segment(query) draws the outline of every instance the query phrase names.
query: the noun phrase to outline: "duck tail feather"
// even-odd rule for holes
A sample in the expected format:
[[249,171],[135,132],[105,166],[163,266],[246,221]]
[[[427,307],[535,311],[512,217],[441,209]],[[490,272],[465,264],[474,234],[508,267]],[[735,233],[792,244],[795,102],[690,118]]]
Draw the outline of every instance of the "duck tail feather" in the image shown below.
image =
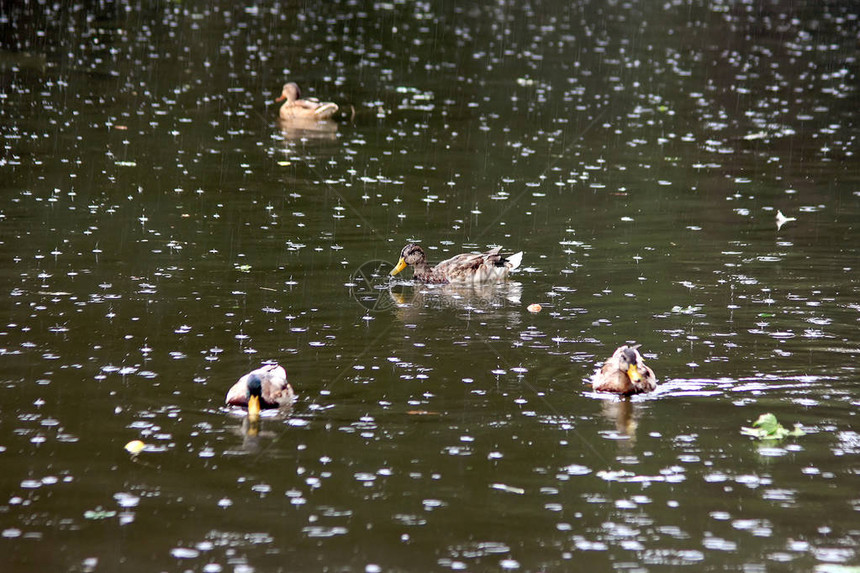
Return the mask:
[[522,251],[514,254],[507,257],[507,261],[510,267],[510,270],[514,270],[518,268],[521,264],[523,255]]

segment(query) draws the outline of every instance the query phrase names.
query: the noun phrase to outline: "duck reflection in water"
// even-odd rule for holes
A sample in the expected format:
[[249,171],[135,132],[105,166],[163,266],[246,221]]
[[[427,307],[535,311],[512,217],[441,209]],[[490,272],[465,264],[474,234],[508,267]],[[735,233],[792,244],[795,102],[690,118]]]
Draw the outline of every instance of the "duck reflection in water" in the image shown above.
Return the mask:
[[477,314],[501,311],[513,305],[521,305],[522,284],[518,282],[509,282],[502,284],[464,285],[447,284],[441,285],[422,285],[419,289],[391,287],[388,292],[396,308],[395,313],[400,320],[405,321],[415,320],[425,309],[446,310],[454,310]]
[[[265,446],[273,443],[289,427],[280,423],[288,419],[289,415],[289,409],[284,409],[274,412],[270,412],[254,421],[247,417],[242,417],[242,423],[232,428],[231,433],[241,439],[241,447],[232,453],[252,454],[261,452]],[[262,427],[265,421],[268,429]]]
[[634,404],[627,398],[623,398],[619,400],[604,400],[602,403],[602,413],[604,417],[615,425],[616,430],[620,435],[625,436],[632,441],[635,441],[638,422],[638,413]]
[[338,126],[336,122],[329,120],[318,120],[310,118],[293,118],[289,119],[279,119],[278,124],[285,143],[289,143],[297,141],[324,140],[336,140],[337,136]]

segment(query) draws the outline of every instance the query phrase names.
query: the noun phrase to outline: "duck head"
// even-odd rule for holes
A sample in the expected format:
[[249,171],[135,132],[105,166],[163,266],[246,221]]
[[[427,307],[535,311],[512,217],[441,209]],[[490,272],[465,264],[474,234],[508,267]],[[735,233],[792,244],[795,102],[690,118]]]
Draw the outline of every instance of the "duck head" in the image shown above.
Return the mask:
[[289,82],[284,85],[282,89],[282,94],[274,101],[279,102],[286,101],[293,102],[301,98],[301,93],[299,88],[297,84],[293,82]]
[[256,374],[251,374],[247,382],[248,404],[248,420],[253,423],[259,419],[261,408],[260,401],[262,394],[262,379]]
[[402,249],[398,263],[394,269],[390,272],[390,276],[394,276],[403,270],[408,265],[412,265],[414,266],[425,261],[425,254],[423,250],[420,246],[413,244],[408,244]]
[[619,362],[619,366],[620,370],[625,371],[632,382],[637,382],[641,380],[642,376],[637,365],[639,361],[640,357],[636,348],[638,347],[631,347],[625,346],[620,349]]

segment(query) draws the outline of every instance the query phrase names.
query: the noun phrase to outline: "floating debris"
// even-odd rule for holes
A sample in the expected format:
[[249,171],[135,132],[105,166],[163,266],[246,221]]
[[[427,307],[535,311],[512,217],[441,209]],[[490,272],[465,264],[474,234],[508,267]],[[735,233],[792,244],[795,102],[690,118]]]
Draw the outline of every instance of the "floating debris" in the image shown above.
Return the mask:
[[789,222],[792,222],[798,220],[794,217],[786,217],[782,212],[778,210],[776,217],[777,230],[780,230],[783,225]]
[[504,484],[500,483],[495,483],[491,485],[491,488],[497,490],[515,494],[522,495],[525,493],[525,489]]
[[101,520],[111,518],[116,516],[117,512],[114,510],[104,510],[100,505],[94,510],[88,510],[84,512],[85,519],[92,520]]
[[744,435],[748,435],[763,440],[780,440],[786,437],[798,437],[806,434],[797,423],[792,430],[788,430],[778,422],[777,418],[772,413],[767,413],[759,416],[759,418],[753,423],[753,427],[742,427],[740,432]]
[[687,307],[677,306],[677,305],[672,307],[671,312],[681,314],[693,314],[702,310],[701,306],[692,305]]
[[124,446],[125,450],[129,452],[130,454],[134,456],[140,453],[145,447],[145,443],[139,440],[134,440],[129,442]]
[[536,303],[529,305],[527,308],[528,311],[532,313],[537,313],[541,312],[542,308],[541,304]]

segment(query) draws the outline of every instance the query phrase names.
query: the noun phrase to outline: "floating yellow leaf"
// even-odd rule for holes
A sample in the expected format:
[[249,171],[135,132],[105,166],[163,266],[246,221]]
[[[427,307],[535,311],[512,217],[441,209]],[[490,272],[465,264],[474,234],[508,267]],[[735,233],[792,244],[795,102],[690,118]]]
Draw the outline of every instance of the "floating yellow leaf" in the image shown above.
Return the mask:
[[139,453],[143,450],[145,446],[144,442],[138,440],[134,440],[127,443],[124,447],[130,454],[135,455]]

